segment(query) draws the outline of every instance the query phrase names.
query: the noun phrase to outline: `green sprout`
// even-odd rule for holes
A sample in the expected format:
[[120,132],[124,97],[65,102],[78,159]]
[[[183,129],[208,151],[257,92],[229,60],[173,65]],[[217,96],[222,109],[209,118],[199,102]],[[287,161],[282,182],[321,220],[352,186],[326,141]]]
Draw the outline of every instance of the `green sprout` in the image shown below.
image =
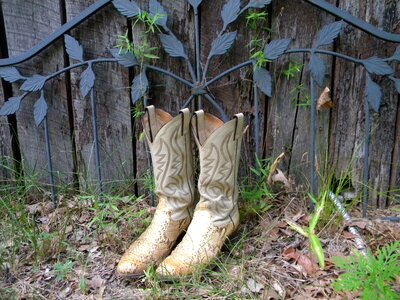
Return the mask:
[[322,246],[318,237],[315,233],[315,229],[325,205],[325,199],[327,196],[326,192],[321,196],[321,200],[319,202],[311,195],[309,195],[311,199],[316,205],[315,209],[313,213],[309,222],[309,227],[303,227],[290,220],[285,220],[291,228],[299,233],[309,239],[310,250],[314,253],[318,260],[321,269],[325,269],[325,257]]

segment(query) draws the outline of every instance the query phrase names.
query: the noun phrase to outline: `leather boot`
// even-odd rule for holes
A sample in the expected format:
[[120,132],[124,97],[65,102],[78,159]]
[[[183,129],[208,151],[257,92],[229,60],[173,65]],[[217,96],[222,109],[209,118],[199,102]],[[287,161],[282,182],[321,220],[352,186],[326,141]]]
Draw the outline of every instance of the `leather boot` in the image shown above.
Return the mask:
[[184,109],[174,118],[164,111],[148,106],[143,121],[143,125],[149,146],[153,164],[153,172],[158,203],[152,222],[146,230],[129,248],[122,257],[117,267],[117,271],[122,275],[139,276],[151,265],[157,265],[170,253],[178,237],[189,225],[193,214],[194,200],[193,165],[190,128],[190,113],[188,109]]
[[239,214],[237,204],[238,194],[237,177],[244,119],[243,114],[238,114],[231,120],[225,124],[213,115],[206,114],[202,111],[196,111],[192,119],[192,130],[199,150],[200,162],[200,172],[198,185],[200,199],[195,209],[193,219],[183,239],[171,254],[161,263],[156,272],[162,277],[189,275],[199,267],[209,264],[218,254],[226,239],[236,228],[239,222]]

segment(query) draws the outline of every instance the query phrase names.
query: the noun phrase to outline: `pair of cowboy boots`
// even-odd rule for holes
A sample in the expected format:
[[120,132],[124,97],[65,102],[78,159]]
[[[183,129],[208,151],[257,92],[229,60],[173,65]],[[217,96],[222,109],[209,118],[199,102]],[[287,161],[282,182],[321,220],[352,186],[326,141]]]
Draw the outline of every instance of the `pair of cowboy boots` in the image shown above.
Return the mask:
[[[244,120],[243,114],[238,114],[225,124],[216,117],[201,110],[191,115],[188,109],[182,109],[175,118],[162,110],[149,106],[143,119],[143,126],[150,148],[158,203],[153,220],[144,233],[133,243],[122,257],[117,267],[118,274],[131,276],[140,275],[151,265],[159,265],[155,272],[164,277],[189,275],[199,267],[206,265],[217,256],[226,239],[236,228],[239,222],[239,214],[237,205],[238,189],[236,184]],[[199,202],[195,204],[194,165],[192,153],[191,136],[193,136],[199,149],[200,171],[198,182]],[[172,249],[178,238],[187,229],[182,240],[171,253]]]

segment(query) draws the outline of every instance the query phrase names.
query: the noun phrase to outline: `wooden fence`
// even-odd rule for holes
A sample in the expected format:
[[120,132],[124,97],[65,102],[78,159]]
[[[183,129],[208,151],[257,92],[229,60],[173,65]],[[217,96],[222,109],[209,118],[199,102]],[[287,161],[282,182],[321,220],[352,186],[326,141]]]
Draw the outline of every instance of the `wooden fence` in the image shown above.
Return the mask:
[[[263,158],[274,158],[282,152],[287,154],[281,168],[298,183],[306,184],[310,166],[308,162],[309,127],[309,79],[306,55],[292,54],[280,59],[270,67],[273,72],[275,84],[272,98],[261,98],[263,139],[262,146]],[[360,190],[362,177],[364,124],[363,93],[366,77],[363,69],[338,59],[326,56],[328,84],[334,108],[319,110],[318,115],[318,169],[320,173],[327,164],[329,172],[339,177],[348,174],[356,190]],[[140,124],[135,116],[136,108],[131,105],[129,88],[134,74],[115,64],[95,65],[101,155],[104,180],[111,185],[142,177],[148,168],[145,144],[139,138],[141,131]],[[49,104],[48,118],[54,165],[58,184],[74,184],[85,190],[96,177],[92,130],[90,101],[81,97],[79,90],[80,70],[61,76],[46,86],[45,91]],[[28,50],[94,2],[96,0],[0,0],[0,58],[14,57]],[[370,145],[370,204],[385,208],[389,199],[400,198],[400,103],[398,95],[390,82],[385,82],[383,104],[379,113],[373,116],[372,133]],[[14,168],[13,158],[22,161],[25,175],[37,174],[46,181],[47,163],[43,130],[34,127],[33,105],[38,95],[26,97],[16,117],[0,117],[0,177],[9,178],[13,176],[7,166]],[[272,2],[267,11],[269,16],[266,26],[272,29],[270,38],[292,38],[292,47],[310,47],[319,29],[324,25],[334,21],[333,17],[300,0],[281,0]],[[110,5],[70,32],[85,48],[85,59],[111,56],[108,51],[115,46],[118,35],[124,34],[129,26],[127,21]],[[221,101],[228,116],[242,111],[250,125],[254,119],[251,70],[237,72],[221,81],[211,89],[212,94]],[[400,4],[396,1],[374,0],[357,1],[347,0],[328,0],[333,4],[370,23],[389,32],[400,33]],[[367,58],[373,55],[388,57],[395,51],[396,45],[378,40],[346,24],[339,40],[333,46],[334,50],[359,58]],[[174,115],[190,95],[191,91],[160,75],[152,75],[151,82],[150,102]],[[169,13],[170,27],[185,45],[189,54],[193,54],[194,22],[187,0],[172,1],[162,0],[162,4]],[[48,74],[71,64],[60,40],[37,56],[17,66],[23,75]],[[239,32],[236,44],[229,54],[213,61],[210,75],[215,75],[228,68],[249,59],[249,43],[259,34],[246,27],[246,21],[243,17],[233,28]],[[222,27],[220,12],[225,0],[204,0],[201,7],[201,56],[204,63],[217,32]],[[183,63],[172,59],[160,50],[156,64],[185,78],[190,77]],[[254,132],[250,126],[245,135],[242,166],[254,165]],[[0,106],[7,99],[19,93],[17,85],[3,82],[0,88]],[[301,69],[290,79],[286,79],[285,72],[294,65]],[[140,43],[140,29],[133,30],[133,40]],[[161,48],[157,39],[150,38],[150,45]],[[142,8],[147,8],[147,0],[136,1]],[[242,168],[242,177],[249,173],[248,168]],[[137,190],[133,184],[130,191]]]

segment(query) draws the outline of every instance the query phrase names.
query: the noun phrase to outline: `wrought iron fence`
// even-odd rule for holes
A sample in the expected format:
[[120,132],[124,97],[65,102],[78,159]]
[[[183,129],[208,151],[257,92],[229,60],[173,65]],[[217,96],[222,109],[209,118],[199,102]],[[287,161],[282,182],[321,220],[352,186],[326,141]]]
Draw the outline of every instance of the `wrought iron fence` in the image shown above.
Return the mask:
[[[9,98],[0,109],[0,115],[5,116],[14,114],[19,110],[21,103],[27,95],[37,91],[40,95],[34,106],[33,114],[36,126],[44,130],[51,190],[51,196],[54,206],[56,206],[56,194],[53,174],[52,151],[49,138],[49,126],[47,118],[48,106],[44,89],[45,84],[60,75],[75,68],[86,67],[80,77],[80,90],[83,97],[90,97],[92,109],[92,121],[98,184],[100,199],[103,192],[103,185],[97,121],[96,100],[94,90],[96,76],[92,69],[95,64],[114,62],[128,68],[136,68],[140,65],[132,52],[122,52],[118,49],[111,49],[110,58],[95,59],[84,61],[83,56],[83,49],[79,42],[67,33],[101,9],[111,3],[124,16],[129,19],[136,18],[143,10],[134,1],[124,0],[99,0],[27,52],[12,58],[0,59],[0,77],[10,83],[21,82],[21,95]],[[192,8],[194,16],[194,37],[195,49],[194,66],[184,46],[168,27],[167,22],[168,13],[157,0],[150,0],[148,14],[152,16],[158,14],[156,25],[161,29],[159,37],[164,50],[172,57],[182,59],[186,62],[191,79],[185,79],[169,71],[150,64],[144,64],[132,82],[131,91],[131,99],[133,104],[142,99],[146,104],[149,87],[148,72],[156,72],[171,77],[191,89],[191,94],[184,107],[191,105],[193,101],[197,109],[202,106],[201,100],[208,101],[218,112],[223,121],[229,120],[219,102],[208,92],[208,88],[224,77],[239,69],[249,67],[253,69],[254,95],[254,127],[256,155],[260,156],[260,127],[259,90],[268,97],[272,96],[272,77],[268,69],[257,66],[257,62],[251,59],[228,69],[207,81],[209,67],[214,57],[226,54],[233,45],[237,36],[236,31],[230,31],[230,26],[248,9],[265,9],[272,0],[251,0],[244,6],[240,0],[228,0],[221,11],[223,26],[211,46],[204,69],[201,68],[200,55],[201,45],[200,41],[199,10],[202,0],[188,0]],[[316,85],[322,87],[324,83],[326,66],[320,55],[333,56],[361,66],[366,70],[366,76],[364,110],[365,116],[364,166],[363,215],[367,215],[369,170],[369,143],[371,132],[371,113],[378,112],[381,104],[382,90],[374,78],[384,76],[392,81],[400,94],[400,79],[394,77],[394,69],[389,63],[400,60],[400,47],[388,58],[371,57],[366,59],[359,59],[323,48],[332,44],[339,35],[345,22],[379,39],[400,44],[400,35],[383,31],[322,0],[304,0],[309,4],[317,7],[341,20],[324,26],[318,33],[311,48],[303,48],[295,49],[290,47],[291,39],[273,40],[266,44],[263,51],[265,60],[271,62],[284,55],[296,53],[307,53],[310,58],[309,62],[311,105],[309,159],[311,166],[310,178],[312,195],[318,195],[318,190],[315,165],[317,124],[316,97]],[[75,64],[48,75],[35,75],[28,77],[21,74],[15,66],[33,57],[64,36],[66,51]]]

